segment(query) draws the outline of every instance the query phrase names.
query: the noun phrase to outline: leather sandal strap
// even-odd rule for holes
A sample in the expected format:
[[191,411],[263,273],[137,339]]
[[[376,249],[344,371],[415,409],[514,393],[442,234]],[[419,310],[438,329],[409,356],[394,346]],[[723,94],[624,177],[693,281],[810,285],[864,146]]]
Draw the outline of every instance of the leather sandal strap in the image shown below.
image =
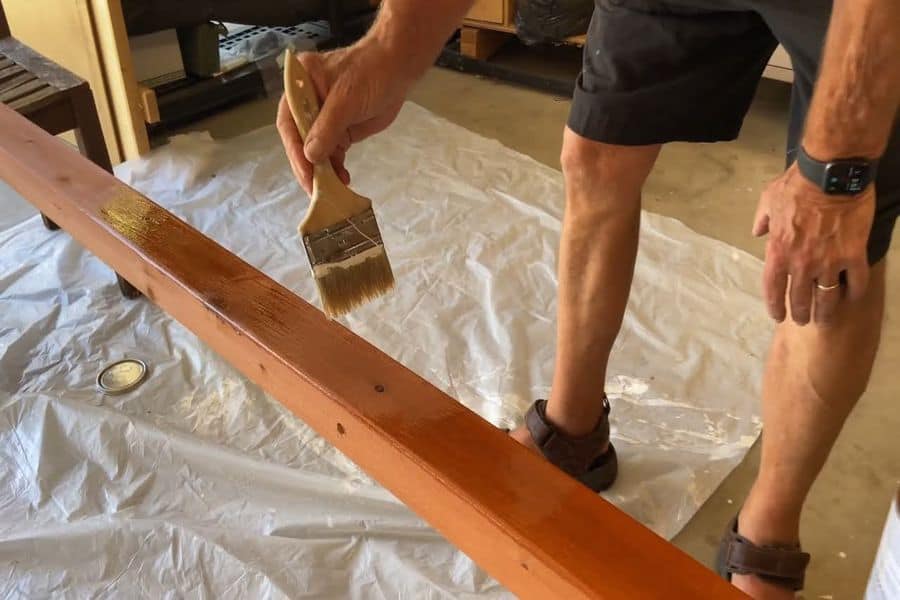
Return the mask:
[[546,417],[546,400],[537,400],[529,409],[525,417],[526,426],[533,440],[547,459],[568,474],[577,477],[585,473],[593,461],[601,454],[601,450],[608,443],[610,430],[607,416],[610,409],[608,400],[604,398],[604,414],[592,432],[582,436],[570,436],[556,430]]
[[729,574],[754,575],[796,591],[803,588],[806,568],[810,559],[810,555],[802,551],[799,545],[779,546],[758,546],[737,532],[737,517],[735,517],[725,535],[726,549],[724,559],[724,567]]

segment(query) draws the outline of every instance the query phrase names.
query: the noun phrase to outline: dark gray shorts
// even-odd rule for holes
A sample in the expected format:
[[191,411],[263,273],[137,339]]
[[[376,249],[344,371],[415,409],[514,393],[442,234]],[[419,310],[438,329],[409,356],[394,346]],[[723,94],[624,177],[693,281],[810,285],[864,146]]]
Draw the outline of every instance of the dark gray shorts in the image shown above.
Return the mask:
[[[810,102],[831,9],[830,0],[597,0],[584,51],[584,64],[576,86],[568,126],[578,134],[591,140],[620,145],[647,145],[674,141],[707,142],[735,140],[768,60],[780,41],[792,58],[795,79],[793,87],[787,149],[788,164],[793,161]],[[872,264],[883,258],[889,247],[894,224],[900,214],[900,124],[899,120],[879,168],[877,180],[878,205],[869,243],[869,257]]]

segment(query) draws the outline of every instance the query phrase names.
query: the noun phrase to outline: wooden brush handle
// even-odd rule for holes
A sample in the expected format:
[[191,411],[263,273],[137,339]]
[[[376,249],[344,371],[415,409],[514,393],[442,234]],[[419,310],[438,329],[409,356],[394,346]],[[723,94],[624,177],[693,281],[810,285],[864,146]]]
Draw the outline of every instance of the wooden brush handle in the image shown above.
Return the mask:
[[[313,174],[313,191],[311,205],[306,217],[300,226],[301,232],[319,229],[361,213],[371,207],[371,201],[354,193],[338,177],[329,160],[314,165]],[[315,87],[308,73],[289,49],[285,55],[284,78],[285,95],[292,115],[302,139],[307,139],[313,123],[319,114],[319,104]],[[327,198],[327,202],[319,202],[322,197]]]
[[314,84],[308,73],[290,49],[285,52],[284,64],[284,84],[285,92],[291,113],[303,140],[307,139],[313,123],[318,115],[320,108]]
[[[314,83],[306,70],[289,48],[285,55],[284,82],[285,92],[290,110],[302,139],[306,140],[320,109]],[[326,193],[337,188],[345,187],[336,174],[330,162],[326,160],[322,163],[314,165],[314,182],[317,187],[322,187]]]

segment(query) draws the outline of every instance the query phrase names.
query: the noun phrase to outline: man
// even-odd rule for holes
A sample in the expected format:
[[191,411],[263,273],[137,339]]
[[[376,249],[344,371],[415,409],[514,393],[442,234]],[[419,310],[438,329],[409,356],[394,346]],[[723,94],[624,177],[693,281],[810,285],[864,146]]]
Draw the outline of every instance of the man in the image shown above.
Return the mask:
[[[632,0],[597,0],[560,157],[566,184],[566,206],[559,260],[558,344],[554,379],[548,403],[537,402],[513,436],[594,489],[609,487],[616,475],[616,458],[609,437],[604,383],[609,354],[620,327],[632,278],[638,240],[641,190],[663,143],[676,140],[706,142],[735,139],[767,61],[779,41],[790,52],[795,71],[786,171],[763,191],[753,229],[755,236],[768,235],[764,280],[767,308],[778,324],[765,371],[762,402],[765,428],[759,474],[745,503],[723,539],[719,572],[757,599],[790,599],[801,586],[808,556],[799,549],[800,508],[851,409],[866,387],[879,341],[885,293],[885,256],[900,208],[900,128],[894,123],[900,97],[900,0]],[[395,117],[412,82],[427,69],[470,5],[472,0],[385,0],[374,28],[352,47],[325,54],[300,56],[325,103],[304,147],[283,102],[277,122],[295,173],[308,191],[312,163],[330,159],[343,179],[350,180],[342,161],[349,145],[386,128]]]

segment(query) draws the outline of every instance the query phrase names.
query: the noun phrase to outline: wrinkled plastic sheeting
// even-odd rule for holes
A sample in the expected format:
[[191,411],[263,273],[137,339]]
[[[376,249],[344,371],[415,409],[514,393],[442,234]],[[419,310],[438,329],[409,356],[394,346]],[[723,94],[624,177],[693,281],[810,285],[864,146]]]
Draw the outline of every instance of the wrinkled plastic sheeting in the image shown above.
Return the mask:
[[[46,232],[36,215],[25,219],[10,199],[0,247],[0,596],[49,594],[172,597],[211,595],[218,597],[423,598],[508,597],[508,593],[321,438],[150,302],[122,299],[109,269],[63,232]],[[392,129],[356,147],[348,160],[357,190],[373,198],[398,283],[395,291],[346,318],[347,326],[497,425],[516,424],[533,398],[547,396],[554,354],[555,268],[563,194],[560,173],[408,103]],[[665,537],[673,537],[742,458],[761,430],[755,400],[769,328],[756,292],[761,270],[758,260],[661,216],[644,214],[633,294],[610,368],[613,437],[621,459],[621,478],[605,496]],[[319,302],[294,228],[309,202],[293,179],[273,127],[220,143],[198,133],[180,137],[143,159],[120,166],[117,175],[307,300]],[[147,361],[150,376],[137,390],[122,396],[101,396],[94,384],[100,367],[123,356]]]

